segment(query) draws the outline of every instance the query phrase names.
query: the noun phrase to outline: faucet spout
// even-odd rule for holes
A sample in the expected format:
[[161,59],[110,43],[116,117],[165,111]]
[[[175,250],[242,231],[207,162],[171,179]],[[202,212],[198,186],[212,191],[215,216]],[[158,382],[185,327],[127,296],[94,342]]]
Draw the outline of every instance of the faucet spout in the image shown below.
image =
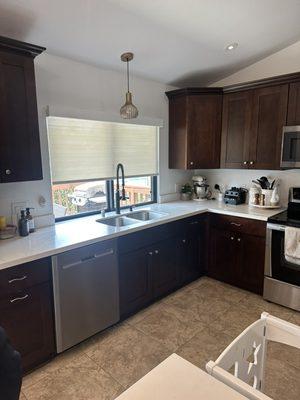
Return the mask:
[[[120,214],[120,200],[126,200],[125,185],[125,181],[124,168],[123,164],[119,163],[117,164],[116,175],[117,179],[116,186],[116,213],[119,214]],[[122,186],[121,195],[120,192],[120,185],[119,181],[120,179],[120,170],[121,172]]]

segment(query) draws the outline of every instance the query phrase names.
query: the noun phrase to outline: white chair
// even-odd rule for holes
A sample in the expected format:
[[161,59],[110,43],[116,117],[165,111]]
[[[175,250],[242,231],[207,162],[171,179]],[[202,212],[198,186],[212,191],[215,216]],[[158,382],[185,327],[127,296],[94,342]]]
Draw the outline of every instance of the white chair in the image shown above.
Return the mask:
[[268,341],[273,341],[289,345],[293,347],[300,348],[300,327],[293,324],[272,316],[264,312],[259,320],[256,321],[248,327],[225,349],[215,362],[209,361],[206,365],[206,369],[209,374],[226,384],[251,400],[266,400],[271,398],[263,393],[266,355]]

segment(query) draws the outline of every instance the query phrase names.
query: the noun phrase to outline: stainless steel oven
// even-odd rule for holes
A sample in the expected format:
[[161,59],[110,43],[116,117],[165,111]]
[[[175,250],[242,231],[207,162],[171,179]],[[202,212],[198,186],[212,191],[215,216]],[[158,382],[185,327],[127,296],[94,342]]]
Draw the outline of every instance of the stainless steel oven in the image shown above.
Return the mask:
[[300,126],[284,126],[283,129],[282,141],[281,156],[281,168],[300,168]]
[[300,265],[290,263],[286,261],[284,253],[284,241],[286,225],[284,225],[277,223],[268,223],[267,226],[266,247],[265,264],[265,272],[263,297],[267,300],[289,307],[296,310],[300,311]]

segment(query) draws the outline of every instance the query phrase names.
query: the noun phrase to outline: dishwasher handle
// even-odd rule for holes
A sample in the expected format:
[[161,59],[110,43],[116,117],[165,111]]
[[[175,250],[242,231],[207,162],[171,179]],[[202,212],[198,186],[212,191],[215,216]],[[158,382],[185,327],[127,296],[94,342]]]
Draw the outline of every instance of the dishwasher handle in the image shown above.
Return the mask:
[[93,260],[114,254],[114,249],[110,249],[104,252],[98,253],[97,253],[87,257],[81,259],[72,263],[66,264],[62,266],[63,271],[64,270],[74,267],[83,263],[86,263]]

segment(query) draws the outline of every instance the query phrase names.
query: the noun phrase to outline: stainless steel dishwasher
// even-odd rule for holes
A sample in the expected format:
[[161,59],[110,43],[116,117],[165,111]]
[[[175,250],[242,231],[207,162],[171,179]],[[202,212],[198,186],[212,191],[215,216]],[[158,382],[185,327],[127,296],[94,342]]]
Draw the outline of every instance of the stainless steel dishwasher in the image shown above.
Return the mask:
[[61,352],[102,330],[116,323],[119,319],[119,299],[118,266],[115,241],[109,240],[62,253],[52,258],[54,297],[56,332],[57,351]]

